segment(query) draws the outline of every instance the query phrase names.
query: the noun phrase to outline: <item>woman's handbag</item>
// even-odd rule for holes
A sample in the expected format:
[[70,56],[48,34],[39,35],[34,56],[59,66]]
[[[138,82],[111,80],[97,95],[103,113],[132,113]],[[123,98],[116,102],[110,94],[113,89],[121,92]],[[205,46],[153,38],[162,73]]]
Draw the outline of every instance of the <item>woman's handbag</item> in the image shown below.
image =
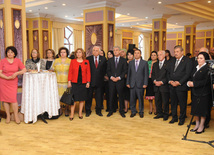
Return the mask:
[[74,105],[74,100],[72,90],[72,86],[71,88],[67,88],[67,89],[63,94],[60,100],[60,102],[64,103],[68,105]]

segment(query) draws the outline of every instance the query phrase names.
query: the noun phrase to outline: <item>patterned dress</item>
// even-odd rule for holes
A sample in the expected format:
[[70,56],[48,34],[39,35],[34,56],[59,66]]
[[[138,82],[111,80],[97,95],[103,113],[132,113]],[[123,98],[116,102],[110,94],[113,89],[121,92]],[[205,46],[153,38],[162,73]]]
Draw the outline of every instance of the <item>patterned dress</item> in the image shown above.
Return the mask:
[[[68,81],[68,76],[69,68],[71,60],[72,59],[67,58],[65,62],[63,64],[61,58],[59,58],[55,60],[53,65],[53,69],[54,69],[56,73],[58,86],[59,98],[61,98],[61,97],[66,89],[67,89]],[[64,105],[62,102],[61,105]]]

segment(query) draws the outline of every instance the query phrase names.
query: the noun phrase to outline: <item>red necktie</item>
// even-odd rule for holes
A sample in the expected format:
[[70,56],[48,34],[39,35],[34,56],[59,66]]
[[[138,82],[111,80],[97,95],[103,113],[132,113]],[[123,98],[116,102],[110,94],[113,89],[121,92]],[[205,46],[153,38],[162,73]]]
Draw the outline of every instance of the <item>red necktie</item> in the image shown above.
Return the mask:
[[95,65],[97,69],[98,66],[97,57],[95,57]]

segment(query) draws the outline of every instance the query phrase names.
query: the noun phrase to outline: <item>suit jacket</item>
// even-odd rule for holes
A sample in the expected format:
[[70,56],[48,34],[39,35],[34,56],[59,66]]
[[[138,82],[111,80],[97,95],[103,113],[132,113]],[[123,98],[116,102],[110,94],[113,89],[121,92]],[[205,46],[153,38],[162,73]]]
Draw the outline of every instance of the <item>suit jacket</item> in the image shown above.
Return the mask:
[[208,76],[209,68],[207,63],[206,65],[201,68],[197,71],[197,70],[195,67],[194,69],[191,76],[191,81],[193,81],[194,88],[193,86],[192,91],[193,95],[198,96],[202,95],[203,96],[210,94],[211,94],[211,82],[209,74]]
[[[184,56],[183,57],[182,59],[177,67],[178,68],[174,71],[176,60],[176,58],[172,58],[171,63],[169,65],[168,79],[169,81],[167,82],[172,81],[180,81],[178,82],[182,85],[177,86],[176,89],[178,91],[187,91],[188,89],[187,85],[186,84],[187,82],[190,78],[192,70],[192,62],[188,57]],[[168,86],[171,88],[174,86],[170,85]]]
[[104,84],[104,75],[106,74],[107,62],[105,57],[101,56],[99,56],[98,65],[98,67],[96,68],[94,60],[94,56],[92,55],[88,57],[87,56],[87,60],[89,60],[91,73],[91,84],[89,84],[93,87],[97,86],[102,87]]
[[192,70],[194,70],[198,64],[197,59],[195,61],[195,57],[193,57],[190,59],[192,62],[192,68],[193,66]]
[[148,85],[149,72],[148,67],[148,63],[145,61],[141,59],[140,60],[140,61],[137,72],[136,73],[135,64],[135,59],[129,62],[128,74],[127,77],[126,85],[130,85],[130,88],[135,88],[133,87],[137,86],[137,88],[142,88],[143,90],[143,85]]
[[[70,64],[68,76],[68,81],[71,81],[72,83],[76,83],[78,82],[79,66],[80,66],[78,62],[77,63],[77,59],[73,59]],[[81,62],[82,78],[82,83],[84,83],[91,82],[91,78],[90,65],[88,60],[83,60],[82,64]]]
[[107,74],[110,80],[111,75],[113,77],[120,77],[121,79],[122,80],[117,81],[121,83],[122,81],[124,85],[125,76],[127,73],[127,63],[126,59],[125,59],[121,57],[120,58],[116,69],[115,66],[115,57],[112,58],[111,57],[108,61],[107,66]]
[[169,88],[167,76],[168,68],[168,66],[167,66],[169,62],[165,59],[164,64],[163,64],[161,69],[159,69],[159,61],[157,61],[157,62],[153,64],[152,73],[152,79],[153,83],[156,79],[156,81],[162,81],[163,83],[163,85],[159,86],[160,87],[154,85],[154,92],[158,92],[156,91],[160,90],[160,92],[169,92]]

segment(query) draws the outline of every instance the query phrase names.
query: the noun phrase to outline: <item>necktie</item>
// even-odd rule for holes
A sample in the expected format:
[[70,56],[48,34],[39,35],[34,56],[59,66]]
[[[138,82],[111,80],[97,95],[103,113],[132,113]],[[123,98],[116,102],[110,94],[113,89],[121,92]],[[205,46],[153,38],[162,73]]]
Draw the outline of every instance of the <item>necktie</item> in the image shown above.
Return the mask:
[[95,57],[95,63],[96,69],[98,66],[98,64],[97,57]]
[[117,68],[118,62],[118,58],[116,58],[115,64],[115,68]]
[[159,62],[159,69],[163,68],[162,67],[162,62]]
[[138,60],[136,60],[135,67],[137,73],[138,68],[139,64],[138,66]]
[[176,71],[176,68],[177,70],[179,60],[177,58],[175,65],[174,71]]

